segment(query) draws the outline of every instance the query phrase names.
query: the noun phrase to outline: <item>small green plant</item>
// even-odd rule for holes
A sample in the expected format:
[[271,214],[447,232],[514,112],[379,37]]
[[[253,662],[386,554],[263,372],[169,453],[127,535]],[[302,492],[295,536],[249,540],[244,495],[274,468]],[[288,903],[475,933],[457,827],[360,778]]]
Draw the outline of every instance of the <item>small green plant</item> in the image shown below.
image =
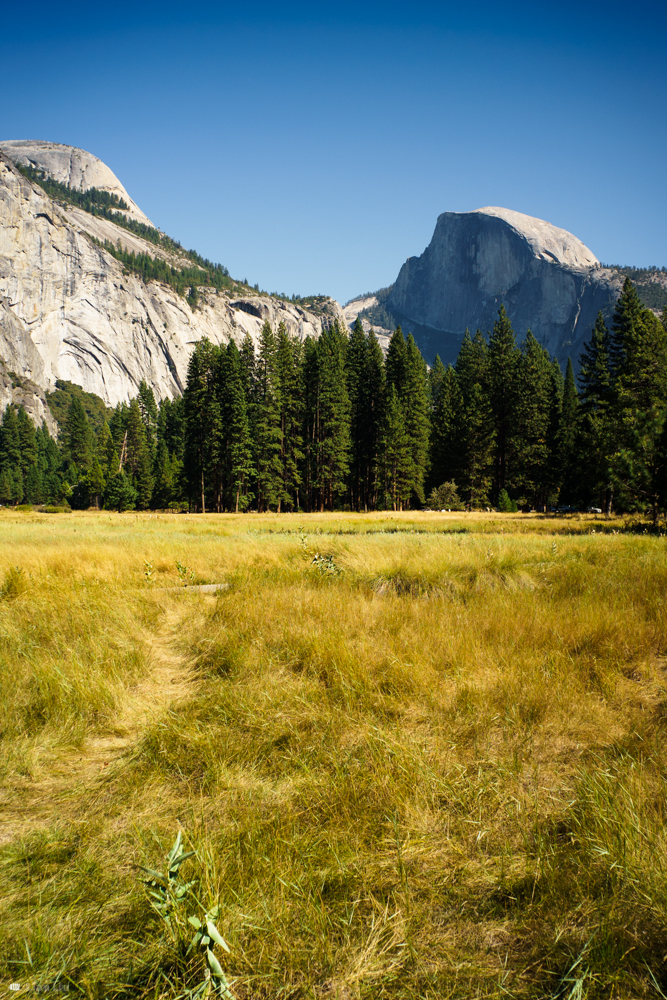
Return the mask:
[[[219,906],[207,910],[194,892],[196,880],[186,882],[181,879],[180,869],[184,862],[194,856],[195,851],[182,851],[182,835],[180,830],[166,860],[165,872],[161,872],[144,866],[138,867],[148,876],[139,880],[148,888],[151,905],[163,921],[177,951],[182,957],[185,932],[188,924],[196,931],[184,953],[184,960],[196,954],[204,963],[204,979],[195,986],[186,988],[175,1000],[203,1000],[210,995],[229,1000],[235,1000],[219,960],[214,951],[217,945],[229,954],[230,948],[214,923],[219,914]],[[194,914],[184,917],[183,906],[188,897],[204,913],[201,918]],[[187,962],[183,971],[187,974]]]
[[324,575],[337,576],[341,575],[343,572],[342,568],[337,565],[332,555],[331,554],[323,555],[317,552],[312,560],[312,564]]
[[178,559],[176,565],[180,581],[183,586],[186,587],[195,580],[195,573],[186,566],[182,564]]
[[144,575],[147,583],[154,583],[154,568],[152,564],[148,560],[144,560]]
[[26,582],[23,570],[16,566],[10,568],[5,574],[4,581],[0,592],[0,596],[5,600],[13,600],[20,596],[26,589]]

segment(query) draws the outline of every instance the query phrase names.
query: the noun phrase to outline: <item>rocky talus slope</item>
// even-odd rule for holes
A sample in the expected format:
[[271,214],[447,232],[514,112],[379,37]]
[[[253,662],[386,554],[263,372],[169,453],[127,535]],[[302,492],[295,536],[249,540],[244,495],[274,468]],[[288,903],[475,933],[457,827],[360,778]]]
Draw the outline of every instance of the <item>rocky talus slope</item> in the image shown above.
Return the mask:
[[396,319],[412,330],[428,357],[440,352],[444,360],[453,360],[465,328],[490,330],[503,303],[519,338],[530,328],[548,350],[562,360],[577,357],[584,341],[588,339],[598,311],[611,313],[623,280],[613,271],[602,268],[594,254],[575,236],[544,221],[503,208],[489,207],[466,213],[447,212],[439,216],[431,242],[421,256],[407,259],[385,303]]
[[[145,283],[94,241],[108,240],[136,253],[167,257],[174,267],[193,266],[191,261],[158,247],[110,221],[50,199],[40,186],[23,177],[8,154],[26,153],[27,145],[41,147],[54,144],[0,143],[0,360],[7,378],[0,377],[0,407],[20,393],[43,400],[43,390],[52,390],[57,379],[69,380],[100,396],[109,406],[135,395],[143,378],[159,398],[176,396],[183,390],[192,346],[205,337],[218,344],[242,340],[247,332],[256,343],[265,318],[275,327],[282,321],[292,336],[319,336],[324,322],[345,321],[339,304],[327,298],[313,310],[266,295],[234,295],[234,291],[199,288],[199,304],[195,310],[170,286],[157,281]],[[97,174],[81,160],[91,154],[60,146],[54,167],[46,156],[36,161],[41,170],[54,170],[54,179],[74,178],[75,182],[110,189],[140,213],[112,172],[92,156]],[[29,408],[35,419],[41,419],[44,404],[36,401]],[[143,213],[135,217],[149,223]]]

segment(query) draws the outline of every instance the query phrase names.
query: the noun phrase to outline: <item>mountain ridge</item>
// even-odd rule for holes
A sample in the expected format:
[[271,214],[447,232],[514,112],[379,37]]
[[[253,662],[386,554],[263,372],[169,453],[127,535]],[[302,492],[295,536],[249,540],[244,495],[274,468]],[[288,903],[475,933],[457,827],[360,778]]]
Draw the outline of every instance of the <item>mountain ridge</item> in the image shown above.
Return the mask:
[[[38,421],[47,407],[45,395],[59,379],[72,382],[99,396],[108,407],[134,396],[142,379],[150,385],[158,399],[182,393],[192,346],[205,337],[218,344],[242,340],[247,332],[256,344],[265,319],[275,326],[284,321],[289,333],[300,339],[319,336],[324,323],[344,320],[339,304],[325,296],[297,303],[256,291],[230,278],[216,287],[203,281],[187,299],[165,281],[142,280],[139,267],[132,269],[132,261],[162,259],[167,268],[189,267],[195,275],[199,266],[188,251],[160,247],[110,220],[49,197],[40,185],[20,171],[5,151],[7,143],[0,143],[0,354],[4,367],[37,387],[44,402],[31,408],[32,417]],[[7,386],[0,388],[0,407],[14,399]]]

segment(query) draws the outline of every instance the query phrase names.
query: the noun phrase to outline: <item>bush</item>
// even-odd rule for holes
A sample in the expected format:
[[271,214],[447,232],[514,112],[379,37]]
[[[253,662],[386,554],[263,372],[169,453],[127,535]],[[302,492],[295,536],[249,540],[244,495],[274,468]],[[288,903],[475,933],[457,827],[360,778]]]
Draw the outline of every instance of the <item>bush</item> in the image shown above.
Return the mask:
[[446,509],[459,511],[463,509],[463,505],[458,494],[457,487],[453,480],[443,484],[439,487],[433,489],[428,499],[428,505],[431,509],[438,510]]
[[57,513],[71,513],[72,508],[68,505],[56,505],[50,504],[39,508],[39,512],[52,514]]

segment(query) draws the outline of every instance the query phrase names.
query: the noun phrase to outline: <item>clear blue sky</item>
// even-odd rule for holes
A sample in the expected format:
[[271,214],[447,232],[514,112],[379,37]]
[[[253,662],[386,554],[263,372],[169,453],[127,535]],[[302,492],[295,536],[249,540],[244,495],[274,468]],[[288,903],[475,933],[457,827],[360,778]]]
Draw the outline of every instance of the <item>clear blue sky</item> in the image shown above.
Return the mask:
[[46,139],[83,147],[107,162],[151,219],[184,245],[228,266],[232,275],[287,294],[328,293],[342,301],[394,281],[402,262],[428,245],[439,213],[499,205],[543,218],[578,235],[603,262],[667,266],[667,4],[551,3],[301,3],[120,3],[14,4],[2,10],[0,137]]

